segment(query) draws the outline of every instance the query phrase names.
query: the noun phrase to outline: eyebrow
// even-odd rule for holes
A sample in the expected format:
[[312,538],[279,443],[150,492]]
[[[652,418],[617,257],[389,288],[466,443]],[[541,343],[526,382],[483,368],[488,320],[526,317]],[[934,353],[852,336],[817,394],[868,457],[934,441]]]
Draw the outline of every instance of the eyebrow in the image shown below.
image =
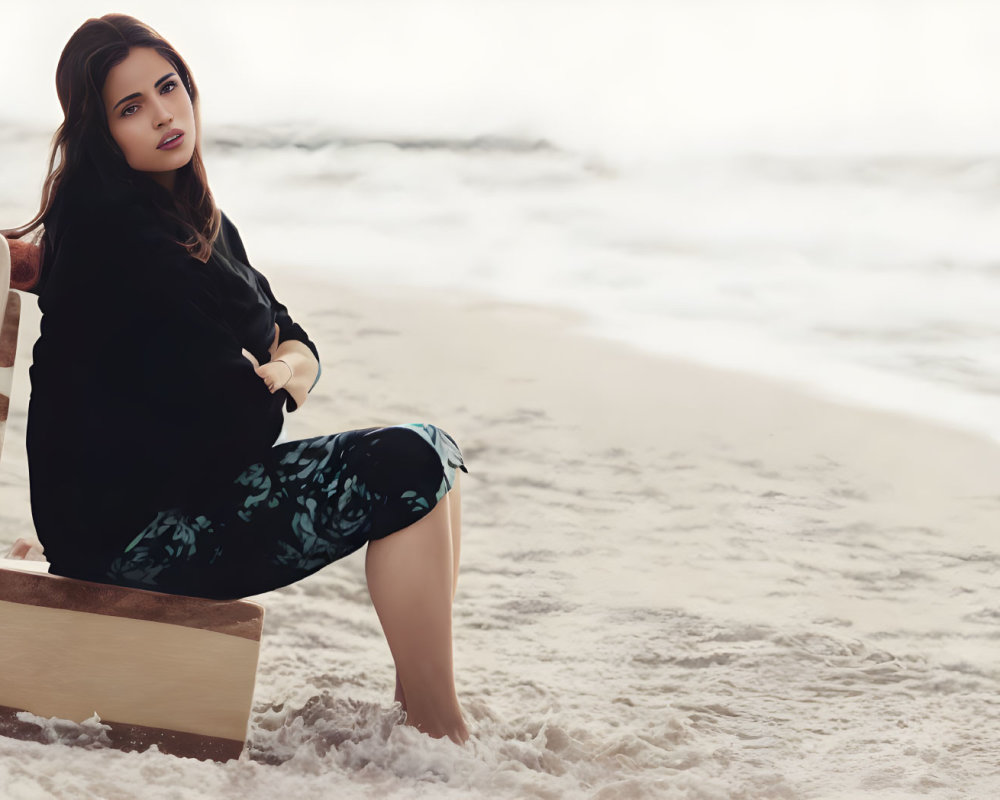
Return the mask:
[[[123,98],[116,103],[112,110],[113,111],[124,102],[142,96],[142,92],[135,92]],[[154,88],[156,88],[168,78],[175,75],[175,73],[171,72],[158,79],[154,84]]]

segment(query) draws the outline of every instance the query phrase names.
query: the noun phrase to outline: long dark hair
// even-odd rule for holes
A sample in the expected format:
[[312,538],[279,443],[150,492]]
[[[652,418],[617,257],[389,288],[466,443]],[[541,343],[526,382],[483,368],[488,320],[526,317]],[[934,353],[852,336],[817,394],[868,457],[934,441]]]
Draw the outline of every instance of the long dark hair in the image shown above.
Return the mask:
[[[65,117],[53,136],[46,181],[43,186],[40,210],[32,220],[21,227],[0,231],[5,237],[17,239],[44,224],[42,243],[43,274],[50,245],[50,222],[57,227],[61,202],[66,195],[115,197],[140,196],[172,223],[175,231],[188,238],[177,242],[202,263],[207,261],[222,221],[210,190],[201,151],[202,132],[198,89],[186,63],[172,46],[151,27],[130,16],[114,13],[89,19],[74,32],[61,53],[56,72],[56,89]],[[145,174],[132,169],[110,132],[101,93],[109,71],[124,60],[133,47],[151,47],[171,64],[192,101],[196,126],[196,141],[193,156],[187,164],[177,170],[173,194]]]

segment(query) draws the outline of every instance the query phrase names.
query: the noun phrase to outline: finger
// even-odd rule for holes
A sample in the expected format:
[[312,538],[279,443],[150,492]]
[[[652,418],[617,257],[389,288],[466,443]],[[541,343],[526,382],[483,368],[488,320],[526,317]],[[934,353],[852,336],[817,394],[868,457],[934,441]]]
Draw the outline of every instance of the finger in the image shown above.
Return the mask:
[[241,351],[242,355],[253,365],[256,370],[259,366],[259,363],[253,354],[244,348]]

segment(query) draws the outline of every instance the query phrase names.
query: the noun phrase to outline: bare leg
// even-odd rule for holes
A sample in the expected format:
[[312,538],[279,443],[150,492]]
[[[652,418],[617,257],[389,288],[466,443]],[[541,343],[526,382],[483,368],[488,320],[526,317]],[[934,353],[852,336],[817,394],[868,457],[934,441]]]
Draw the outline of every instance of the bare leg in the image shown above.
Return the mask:
[[460,562],[461,528],[461,497],[459,481],[459,472],[456,471],[453,487],[445,496],[449,503],[451,528],[453,548],[453,573],[452,596],[453,601],[456,594]]
[[[445,496],[449,504],[453,553],[453,569],[452,600],[455,596],[459,572],[461,532],[461,498],[459,480],[460,473],[456,472],[453,487]],[[406,697],[397,671],[394,700],[400,703],[403,710],[407,711]]]
[[454,589],[454,549],[450,521],[450,503],[442,500],[428,514],[412,525],[368,544],[366,558],[366,572],[369,591],[390,648],[406,703],[407,722],[434,737],[448,736],[459,744],[467,740],[468,734],[455,692],[452,650],[452,600]]

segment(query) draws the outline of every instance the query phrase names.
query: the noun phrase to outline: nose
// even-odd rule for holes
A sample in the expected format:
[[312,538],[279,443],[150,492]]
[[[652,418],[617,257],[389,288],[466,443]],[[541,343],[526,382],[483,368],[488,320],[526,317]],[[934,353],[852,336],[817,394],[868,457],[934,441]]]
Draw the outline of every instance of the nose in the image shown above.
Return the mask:
[[172,122],[173,118],[172,112],[161,102],[156,104],[152,117],[155,127],[159,128]]

